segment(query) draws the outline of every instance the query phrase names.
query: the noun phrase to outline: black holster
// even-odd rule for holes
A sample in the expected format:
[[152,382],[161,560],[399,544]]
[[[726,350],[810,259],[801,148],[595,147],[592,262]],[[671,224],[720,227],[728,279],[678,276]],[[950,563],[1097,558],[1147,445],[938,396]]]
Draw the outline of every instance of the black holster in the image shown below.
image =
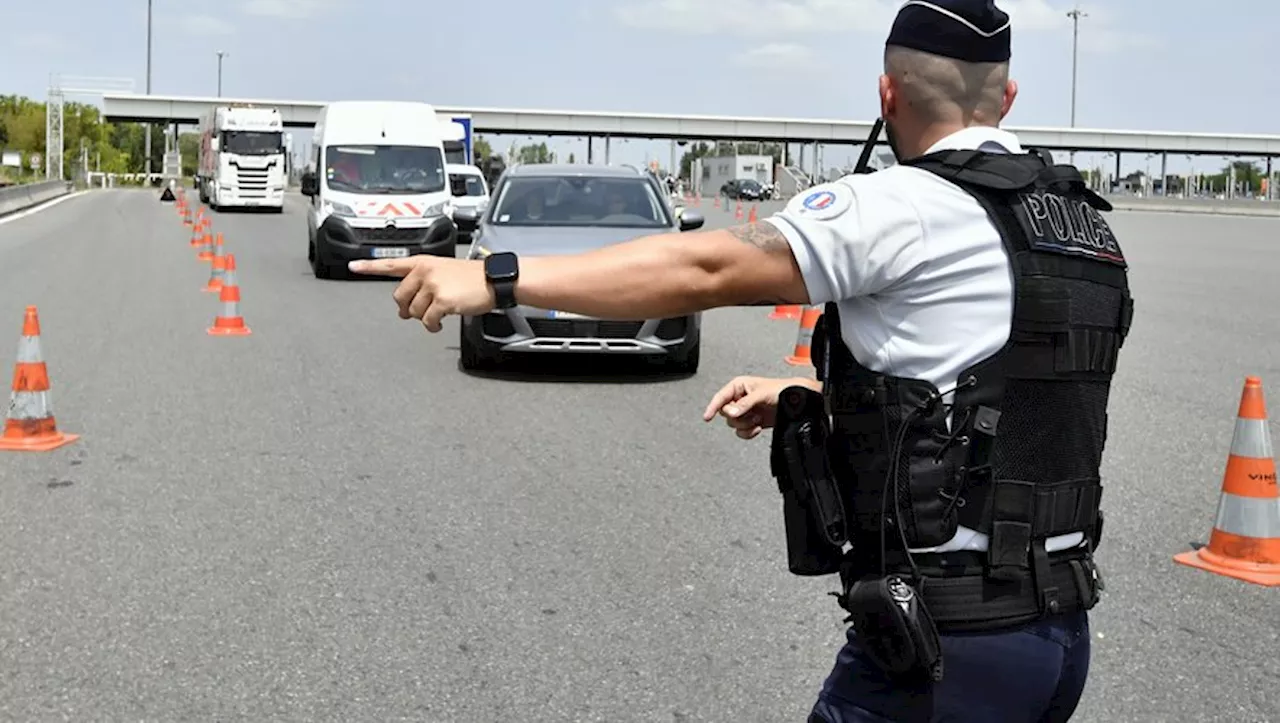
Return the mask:
[[865,576],[846,586],[846,592],[838,597],[840,605],[850,613],[845,622],[851,623],[857,641],[863,652],[891,678],[898,680],[922,680],[940,682],[943,676],[942,650],[936,627],[919,592],[903,576]]
[[796,386],[785,389],[780,396],[771,449],[771,469],[783,498],[783,510],[787,544],[788,566],[793,574],[801,576],[822,576],[839,572],[848,535],[842,500],[827,459],[827,441],[830,431],[822,395],[804,387]]

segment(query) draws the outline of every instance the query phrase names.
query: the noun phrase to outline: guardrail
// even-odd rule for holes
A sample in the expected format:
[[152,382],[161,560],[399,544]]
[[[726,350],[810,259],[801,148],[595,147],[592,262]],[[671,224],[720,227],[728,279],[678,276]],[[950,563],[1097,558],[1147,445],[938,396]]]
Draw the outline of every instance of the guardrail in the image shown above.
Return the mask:
[[46,181],[35,183],[18,185],[0,188],[0,216],[15,212],[47,201],[69,193],[72,188],[72,183],[65,181]]
[[1139,198],[1120,195],[1106,196],[1117,211],[1143,211],[1165,213],[1178,213],[1206,215],[1271,217],[1280,217],[1280,203],[1253,199],[1215,199],[1193,198],[1188,199],[1156,197]]

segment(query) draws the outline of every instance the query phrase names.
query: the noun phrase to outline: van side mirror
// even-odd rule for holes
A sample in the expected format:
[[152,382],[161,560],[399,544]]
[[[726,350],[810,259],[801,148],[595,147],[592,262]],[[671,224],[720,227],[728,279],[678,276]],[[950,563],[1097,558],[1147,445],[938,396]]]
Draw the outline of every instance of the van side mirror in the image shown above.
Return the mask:
[[463,197],[467,195],[467,189],[466,180],[458,177],[451,177],[450,182],[451,192],[454,197]]
[[220,139],[216,137],[210,138],[210,148],[212,152],[218,152],[220,148]]
[[304,196],[311,197],[316,197],[319,193],[318,179],[315,173],[308,171],[303,174],[301,178],[301,192]]
[[471,207],[459,207],[454,209],[453,216],[453,220],[460,231],[469,232],[474,230],[478,224],[480,213],[479,209]]

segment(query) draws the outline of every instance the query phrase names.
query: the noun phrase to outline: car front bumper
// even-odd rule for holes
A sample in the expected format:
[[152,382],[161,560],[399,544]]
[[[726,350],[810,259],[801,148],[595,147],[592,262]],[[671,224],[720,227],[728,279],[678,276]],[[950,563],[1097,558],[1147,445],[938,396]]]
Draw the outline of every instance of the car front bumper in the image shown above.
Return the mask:
[[364,228],[352,227],[340,218],[331,216],[321,225],[316,234],[316,250],[320,260],[326,264],[332,265],[355,260],[399,255],[404,256],[425,254],[451,257],[455,255],[456,228],[448,217],[440,217],[428,226],[416,228]]
[[570,316],[527,307],[512,309],[464,319],[474,340],[504,353],[569,353],[659,356],[676,352],[697,339],[699,322],[697,316],[641,321],[608,321]]

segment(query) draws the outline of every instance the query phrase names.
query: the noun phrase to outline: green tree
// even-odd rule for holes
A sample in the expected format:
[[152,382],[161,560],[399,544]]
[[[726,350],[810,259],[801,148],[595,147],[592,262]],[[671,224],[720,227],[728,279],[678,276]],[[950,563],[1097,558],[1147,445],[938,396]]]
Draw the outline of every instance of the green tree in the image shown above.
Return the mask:
[[574,153],[570,153],[568,157],[567,162],[570,164],[575,164],[576,162],[576,157]]
[[713,150],[711,146],[705,142],[697,142],[688,147],[682,156],[679,163],[679,176],[686,179],[691,177],[692,169],[692,165],[695,160],[706,157],[712,154]]
[[[63,161],[64,175],[70,178],[80,166],[82,147],[88,150],[90,168],[117,173],[141,172],[145,165],[144,126],[136,123],[112,124],[104,122],[97,107],[80,103],[67,103],[64,108],[64,154]],[[0,96],[0,125],[5,136],[0,142],[6,149],[20,151],[27,159],[33,154],[45,155],[46,108],[44,103],[15,95]],[[152,164],[155,169],[161,168],[164,146],[162,142],[153,142]],[[163,126],[157,123],[153,128],[153,139],[163,139]]]
[[477,160],[489,158],[493,156],[493,150],[491,145],[488,140],[480,136],[476,136],[473,141],[473,159]]
[[199,151],[201,143],[201,134],[193,132],[179,134],[178,147],[181,156],[182,172],[184,177],[194,176],[198,167],[199,159]]
[[523,164],[534,164],[555,163],[555,154],[550,151],[546,143],[544,142],[536,145],[532,144],[518,148],[515,153],[515,157],[518,163]]

